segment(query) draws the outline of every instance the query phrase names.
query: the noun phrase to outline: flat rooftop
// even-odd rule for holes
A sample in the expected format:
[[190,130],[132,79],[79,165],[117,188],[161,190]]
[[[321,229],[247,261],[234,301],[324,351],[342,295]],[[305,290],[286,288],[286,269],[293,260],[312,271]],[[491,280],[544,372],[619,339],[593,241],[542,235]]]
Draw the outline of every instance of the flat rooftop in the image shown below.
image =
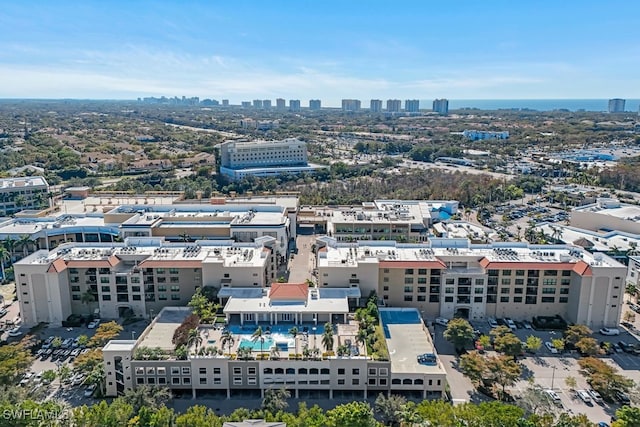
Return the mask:
[[71,229],[77,227],[104,227],[104,219],[99,216],[78,216],[62,215],[58,217],[30,218],[17,218],[0,224],[0,235],[18,234],[21,235],[31,235],[43,230],[58,231],[62,229]]
[[134,340],[111,340],[103,347],[103,351],[122,351],[129,352],[135,347],[136,341]]
[[19,189],[29,187],[42,186],[46,187],[48,184],[45,179],[41,176],[34,176],[30,177],[24,177],[8,178],[0,179],[0,189]]
[[640,235],[615,230],[607,232],[600,231],[593,231],[570,226],[566,226],[557,224],[542,223],[535,227],[536,230],[542,230],[547,236],[554,236],[554,229],[558,230],[556,235],[559,239],[568,244],[575,244],[582,239],[586,239],[591,244],[590,250],[607,252],[612,251],[616,248],[622,251],[630,250],[635,242],[635,247],[640,247]]
[[438,373],[446,374],[439,360],[434,365],[418,364],[417,356],[424,354],[437,354],[431,338],[430,333],[416,309],[406,308],[380,308],[379,310],[382,324],[385,332],[386,341],[391,363],[391,372],[408,374],[421,373],[429,374]]
[[163,350],[169,352],[173,352],[175,346],[173,345],[172,340],[174,332],[193,311],[187,307],[164,307],[153,321],[142,334],[141,338],[138,342],[138,346],[145,347],[154,348],[158,347]]
[[619,207],[610,207],[600,206],[595,204],[574,208],[574,212],[588,212],[611,216],[616,218],[638,222],[640,219],[640,206],[628,204],[620,204]]

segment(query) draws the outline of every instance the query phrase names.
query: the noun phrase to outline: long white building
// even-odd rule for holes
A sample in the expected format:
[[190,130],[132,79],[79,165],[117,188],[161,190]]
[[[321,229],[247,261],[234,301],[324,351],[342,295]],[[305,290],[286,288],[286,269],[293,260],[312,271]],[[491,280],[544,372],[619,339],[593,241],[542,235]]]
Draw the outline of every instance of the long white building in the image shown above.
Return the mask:
[[49,196],[49,185],[43,176],[33,176],[31,177],[25,177],[0,179],[0,216],[4,216],[11,215],[23,210],[30,209],[41,209],[50,207]]

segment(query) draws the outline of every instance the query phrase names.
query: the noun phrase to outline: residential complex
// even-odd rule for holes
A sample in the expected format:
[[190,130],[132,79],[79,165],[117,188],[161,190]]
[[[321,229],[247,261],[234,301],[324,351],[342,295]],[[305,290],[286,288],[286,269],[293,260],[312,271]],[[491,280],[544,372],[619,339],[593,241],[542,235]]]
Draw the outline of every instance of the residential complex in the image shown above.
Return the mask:
[[50,206],[49,199],[49,185],[43,176],[33,176],[31,177],[8,178],[0,179],[0,216],[5,216],[14,214],[23,210],[31,209],[35,209],[39,210]]
[[610,99],[608,103],[608,112],[611,113],[615,113],[624,112],[625,110],[625,103],[626,103],[625,99],[613,98],[615,99]]
[[373,99],[371,100],[370,101],[370,112],[381,112],[382,110],[382,100],[377,99]]
[[277,98],[276,101],[276,109],[280,111],[284,111],[286,108],[286,103],[285,99],[281,98]]
[[387,306],[413,307],[419,310],[425,318],[462,316],[471,320],[481,320],[490,317],[509,317],[519,320],[526,320],[539,315],[560,315],[570,322],[585,324],[592,328],[617,325],[621,312],[627,271],[625,266],[601,253],[592,254],[580,248],[563,245],[531,245],[516,243],[471,244],[465,239],[433,239],[423,244],[402,244],[391,241],[361,241],[354,243],[339,242],[331,237],[318,238],[317,276],[319,288],[341,286],[346,283],[359,288],[363,296],[374,291]]
[[466,130],[463,131],[463,136],[468,139],[473,141],[477,140],[496,139],[509,139],[509,132],[507,131],[496,132],[490,131]]
[[361,101],[356,99],[343,99],[342,102],[342,110],[344,111],[351,112],[355,112],[360,111],[361,105]]
[[401,101],[398,99],[388,99],[386,102],[386,108],[387,112],[400,112],[401,110]]
[[289,107],[290,111],[295,112],[299,112],[301,109],[301,105],[300,100],[295,99],[297,100],[291,99],[293,100],[289,100]]
[[313,172],[316,168],[307,164],[307,150],[306,143],[294,138],[289,138],[281,141],[228,141],[220,144],[221,173],[233,179],[240,179],[246,176],[270,176],[285,173]]
[[411,100],[405,100],[405,111],[407,112],[414,113],[419,112],[420,107],[419,106],[419,100],[415,99]]
[[312,110],[320,110],[321,108],[321,100],[317,99],[313,99],[309,101],[309,109]]
[[26,326],[33,326],[43,322],[58,326],[72,314],[86,315],[98,312],[103,318],[112,319],[128,316],[147,317],[167,306],[183,306],[188,303],[196,289],[202,286],[209,286],[220,289],[237,286],[260,289],[275,280],[276,257],[273,248],[275,238],[262,237],[251,243],[238,243],[230,241],[210,241],[194,243],[168,243],[160,238],[127,238],[124,243],[74,243],[63,245],[52,251],[37,251],[14,264],[17,291],[21,315]]
[[448,105],[449,103],[447,99],[437,99],[433,101],[433,103],[432,110],[442,115],[447,115],[448,113]]

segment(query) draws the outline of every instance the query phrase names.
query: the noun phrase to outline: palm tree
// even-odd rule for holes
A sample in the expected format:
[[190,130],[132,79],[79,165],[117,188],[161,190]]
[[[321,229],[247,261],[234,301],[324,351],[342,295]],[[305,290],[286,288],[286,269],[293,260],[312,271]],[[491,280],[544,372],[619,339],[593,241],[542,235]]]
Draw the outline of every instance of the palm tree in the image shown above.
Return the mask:
[[187,343],[188,346],[195,345],[195,351],[197,352],[198,348],[202,343],[203,340],[197,328],[196,328],[189,330],[188,336]]
[[228,330],[224,330],[221,335],[221,343],[223,350],[226,344],[228,344],[228,353],[232,352],[231,351],[231,348],[235,342],[235,340],[232,333]]
[[366,348],[365,344],[369,335],[367,330],[365,329],[359,329],[355,338],[356,342],[361,344]]
[[179,236],[182,242],[191,242],[191,238],[190,235],[185,232],[185,233],[180,234]]
[[297,336],[299,333],[298,327],[294,326],[287,332],[293,337],[294,341],[295,353],[297,356]]
[[6,237],[3,242],[3,246],[8,250],[12,259],[13,259],[16,243],[16,241],[10,237]]
[[324,327],[324,330],[322,338],[322,344],[327,352],[331,351],[333,348],[334,342],[333,329],[333,325],[330,323],[326,323]]
[[172,396],[170,389],[167,387],[153,387],[146,385],[142,385],[142,386],[127,390],[121,398],[124,402],[132,405],[135,411],[138,411],[140,408],[145,407],[153,410],[157,410],[170,400]]
[[20,239],[18,240],[17,245],[21,247],[23,252],[23,257],[27,256],[29,252],[29,249],[33,241],[30,237],[30,236],[25,234],[25,235],[20,236]]
[[258,327],[254,332],[251,337],[254,343],[259,340],[260,342],[260,348],[261,358],[262,356],[263,350],[263,346],[265,339],[264,333],[260,325]]
[[5,262],[10,260],[11,257],[9,252],[4,246],[0,246],[0,264],[2,276],[2,277],[3,282],[6,278],[5,271]]

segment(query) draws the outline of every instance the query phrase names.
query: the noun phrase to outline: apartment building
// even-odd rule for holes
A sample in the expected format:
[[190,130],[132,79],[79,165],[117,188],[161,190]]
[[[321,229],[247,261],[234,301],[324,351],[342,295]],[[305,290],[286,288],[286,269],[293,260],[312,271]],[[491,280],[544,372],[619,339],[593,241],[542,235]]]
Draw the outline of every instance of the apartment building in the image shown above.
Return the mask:
[[124,243],[69,243],[51,251],[40,250],[14,264],[17,292],[21,315],[26,326],[32,326],[44,322],[58,326],[71,314],[90,314],[99,313],[102,318],[114,319],[126,316],[147,317],[167,306],[184,306],[189,302],[196,289],[204,285],[219,289],[233,287],[261,288],[275,280],[276,257],[272,248],[276,239],[263,236],[252,243],[238,243],[230,241],[202,241],[197,243],[169,243],[160,238],[127,238]]
[[634,255],[628,257],[628,261],[629,261],[626,280],[626,283],[635,286],[636,288],[640,288],[640,256]]
[[626,99],[615,98],[614,99],[610,99],[608,102],[608,112],[611,113],[618,113],[623,112],[625,111],[625,107]]
[[285,99],[281,98],[277,98],[276,101],[276,109],[279,111],[284,111],[286,108],[286,103]]
[[290,100],[289,101],[289,110],[292,112],[299,112],[301,109],[301,105],[300,100],[296,99],[292,99]]
[[413,100],[405,100],[405,111],[411,113],[415,113],[419,112],[420,109],[419,104],[419,100],[415,99],[411,99]]
[[466,130],[463,131],[463,136],[468,139],[474,141],[478,140],[495,139],[509,139],[509,132],[507,131],[496,132],[492,131],[467,130]]
[[471,320],[480,320],[490,317],[509,317],[523,321],[539,315],[560,315],[570,322],[585,324],[592,328],[617,325],[621,312],[627,270],[625,266],[601,253],[592,254],[578,247],[563,245],[529,245],[521,243],[472,244],[462,239],[431,239],[428,243],[408,244],[386,241],[361,241],[354,243],[341,242],[329,237],[318,238],[316,268],[319,288],[350,285],[359,287],[364,296],[375,290],[383,302],[391,307],[413,307],[419,310],[425,318],[462,316]]
[[[194,398],[204,394],[229,398],[241,395],[264,396],[264,391],[273,388],[287,388],[295,398],[320,397],[328,398],[365,397],[382,393],[404,394],[421,398],[440,398],[446,386],[446,372],[436,353],[430,335],[417,311],[412,309],[382,309],[380,313],[390,360],[376,360],[367,353],[367,347],[357,340],[358,325],[355,321],[337,322],[332,325],[334,341],[330,350],[322,342],[323,327],[314,322],[289,321],[281,324],[261,323],[260,327],[264,334],[259,340],[250,338],[257,326],[240,325],[234,322],[227,323],[224,328],[201,324],[198,329],[203,344],[189,347],[186,359],[178,360],[171,339],[175,330],[191,312],[188,308],[168,307],[164,308],[137,340],[111,341],[103,349],[105,367],[107,396],[114,396],[141,385],[170,387],[174,393],[188,393]],[[150,360],[145,355],[146,349],[160,349],[164,355],[157,360]],[[294,325],[300,330],[294,337],[288,332]]]
[[361,101],[356,99],[343,99],[342,102],[342,110],[348,112],[355,112],[360,111],[361,107]]
[[376,99],[371,99],[370,102],[370,112],[381,112],[382,110],[382,100]]
[[25,177],[0,179],[0,216],[5,216],[14,214],[23,210],[32,209],[41,209],[50,207],[49,194],[49,185],[43,176],[33,176],[31,177]]
[[321,100],[317,99],[313,99],[309,101],[309,109],[312,110],[316,110],[316,111],[321,109]]
[[395,99],[388,99],[386,102],[386,108],[387,112],[400,112],[401,110],[401,100]]
[[437,99],[433,101],[432,110],[442,115],[447,115],[448,113],[449,103],[447,99]]

